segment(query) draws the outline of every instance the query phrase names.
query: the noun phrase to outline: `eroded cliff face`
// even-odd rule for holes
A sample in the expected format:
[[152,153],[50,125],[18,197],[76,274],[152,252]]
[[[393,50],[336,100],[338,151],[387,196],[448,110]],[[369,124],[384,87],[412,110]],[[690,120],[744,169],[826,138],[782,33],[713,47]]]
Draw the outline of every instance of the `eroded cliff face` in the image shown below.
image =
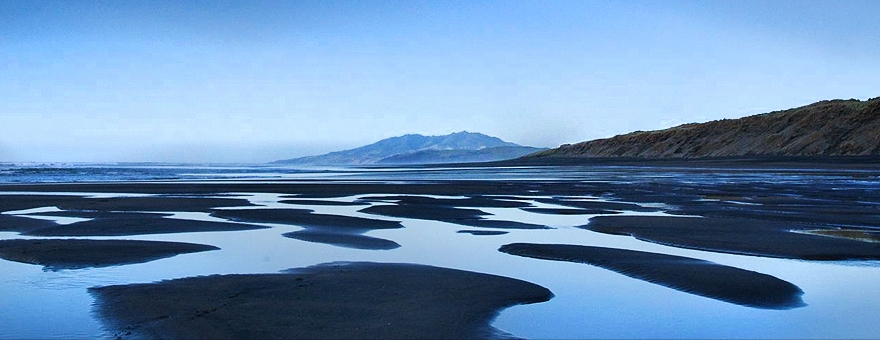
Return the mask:
[[760,155],[775,156],[860,156],[880,154],[880,97],[866,101],[852,100],[837,100],[823,101],[802,107],[735,119],[728,119],[697,124],[687,124],[663,130],[643,132],[639,131],[613,137],[567,145],[534,154],[527,157],[621,157],[644,158],[682,158],[727,157]]

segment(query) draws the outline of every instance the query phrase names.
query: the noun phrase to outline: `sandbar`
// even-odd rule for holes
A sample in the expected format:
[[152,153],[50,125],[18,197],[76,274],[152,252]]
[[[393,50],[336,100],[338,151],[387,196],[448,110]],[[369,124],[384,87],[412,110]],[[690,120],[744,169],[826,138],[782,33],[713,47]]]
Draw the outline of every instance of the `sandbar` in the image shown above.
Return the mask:
[[260,208],[258,209],[231,209],[215,210],[211,215],[236,221],[274,223],[296,225],[307,229],[283,234],[286,237],[303,241],[327,244],[344,247],[359,249],[387,250],[401,247],[398,243],[389,240],[361,235],[368,231],[378,229],[391,229],[404,228],[400,221],[394,221],[348,216],[313,213],[311,209],[282,209]]
[[510,229],[550,229],[546,226],[515,221],[495,220],[489,220],[482,217],[490,214],[477,209],[455,207],[443,205],[415,204],[394,204],[392,205],[376,205],[359,210],[360,212],[393,217],[431,220],[475,227]]
[[214,246],[190,243],[174,242],[127,240],[52,239],[12,239],[10,240],[0,240],[0,258],[12,261],[31,264],[42,265],[47,270],[78,269],[94,267],[104,267],[147,262],[183,254],[214,250],[220,250]]
[[681,291],[714,299],[745,306],[766,309],[788,309],[806,306],[801,298],[803,291],[795,285],[770,275],[723,265],[707,261],[685,257],[638,251],[590,246],[547,244],[514,243],[502,246],[499,251],[509,254],[540,259],[572,262],[588,264],[614,271],[630,277],[650,282]]
[[546,288],[521,280],[486,274],[422,265],[357,262],[353,263],[332,263],[291,270],[277,274],[221,275],[178,279],[153,283],[97,287],[89,290],[97,300],[95,306],[97,313],[117,338],[212,339],[293,339],[349,339],[353,338],[374,339],[431,338],[436,339],[502,338],[508,335],[488,325],[500,310],[515,305],[548,301],[554,295]]
[[580,227],[602,233],[618,235],[629,235],[642,240],[678,247],[718,252],[769,257],[810,260],[880,260],[880,248],[876,243],[797,232],[817,229],[816,225],[738,218],[687,217],[655,216],[598,216],[590,219],[589,224]]

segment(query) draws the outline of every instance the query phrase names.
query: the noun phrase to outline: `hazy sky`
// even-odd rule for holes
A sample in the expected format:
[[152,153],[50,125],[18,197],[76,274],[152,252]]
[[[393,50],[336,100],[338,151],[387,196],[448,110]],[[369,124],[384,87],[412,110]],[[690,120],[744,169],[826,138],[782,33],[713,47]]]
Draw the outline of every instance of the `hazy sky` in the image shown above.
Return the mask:
[[171,161],[262,162],[354,147],[406,133],[437,135],[465,130],[484,133],[522,144],[548,147],[640,130],[653,130],[685,123],[746,116],[836,98],[866,99],[880,95],[880,1],[511,1],[165,1],[28,1],[0,0],[0,161]]

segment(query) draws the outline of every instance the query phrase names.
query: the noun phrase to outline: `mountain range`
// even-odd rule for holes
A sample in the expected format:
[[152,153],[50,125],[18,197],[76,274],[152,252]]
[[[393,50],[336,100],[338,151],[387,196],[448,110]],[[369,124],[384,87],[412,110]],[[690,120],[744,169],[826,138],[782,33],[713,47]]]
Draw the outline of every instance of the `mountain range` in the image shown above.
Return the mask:
[[384,139],[375,143],[352,149],[333,152],[321,155],[304,157],[275,161],[274,164],[305,165],[359,165],[382,164],[427,164],[481,162],[511,159],[546,149],[523,146],[479,133],[474,133],[463,131],[441,136],[427,136],[416,134],[410,134]]
[[735,119],[726,119],[696,124],[687,124],[656,131],[639,131],[607,138],[565,145],[526,156],[522,159],[535,160],[557,158],[625,158],[670,159],[759,156],[782,156],[789,157],[812,156],[865,156],[880,155],[880,97],[865,101],[855,100],[828,100],[788,110],[778,111]]

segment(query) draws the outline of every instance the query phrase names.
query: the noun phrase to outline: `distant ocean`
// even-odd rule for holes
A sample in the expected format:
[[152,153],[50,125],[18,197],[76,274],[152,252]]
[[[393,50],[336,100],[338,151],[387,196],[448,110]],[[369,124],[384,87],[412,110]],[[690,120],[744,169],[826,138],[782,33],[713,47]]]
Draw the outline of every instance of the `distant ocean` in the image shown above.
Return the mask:
[[310,175],[329,175],[333,173],[345,173],[343,169],[303,169],[257,164],[185,164],[153,163],[0,163],[0,183],[43,183],[88,182],[145,181],[165,181],[252,179],[277,179],[310,177]]
[[789,185],[811,185],[817,181],[849,187],[855,186],[876,189],[879,182],[875,171],[838,169],[834,170],[808,169],[750,169],[698,167],[683,168],[677,167],[586,165],[580,166],[444,167],[298,167],[269,164],[205,164],[183,163],[0,163],[0,184],[29,183],[68,183],[136,181],[239,181],[331,180],[392,182],[397,181],[473,180],[515,181],[522,180],[578,180],[617,183],[673,182],[682,184],[711,183],[717,185],[727,183],[768,182]]

